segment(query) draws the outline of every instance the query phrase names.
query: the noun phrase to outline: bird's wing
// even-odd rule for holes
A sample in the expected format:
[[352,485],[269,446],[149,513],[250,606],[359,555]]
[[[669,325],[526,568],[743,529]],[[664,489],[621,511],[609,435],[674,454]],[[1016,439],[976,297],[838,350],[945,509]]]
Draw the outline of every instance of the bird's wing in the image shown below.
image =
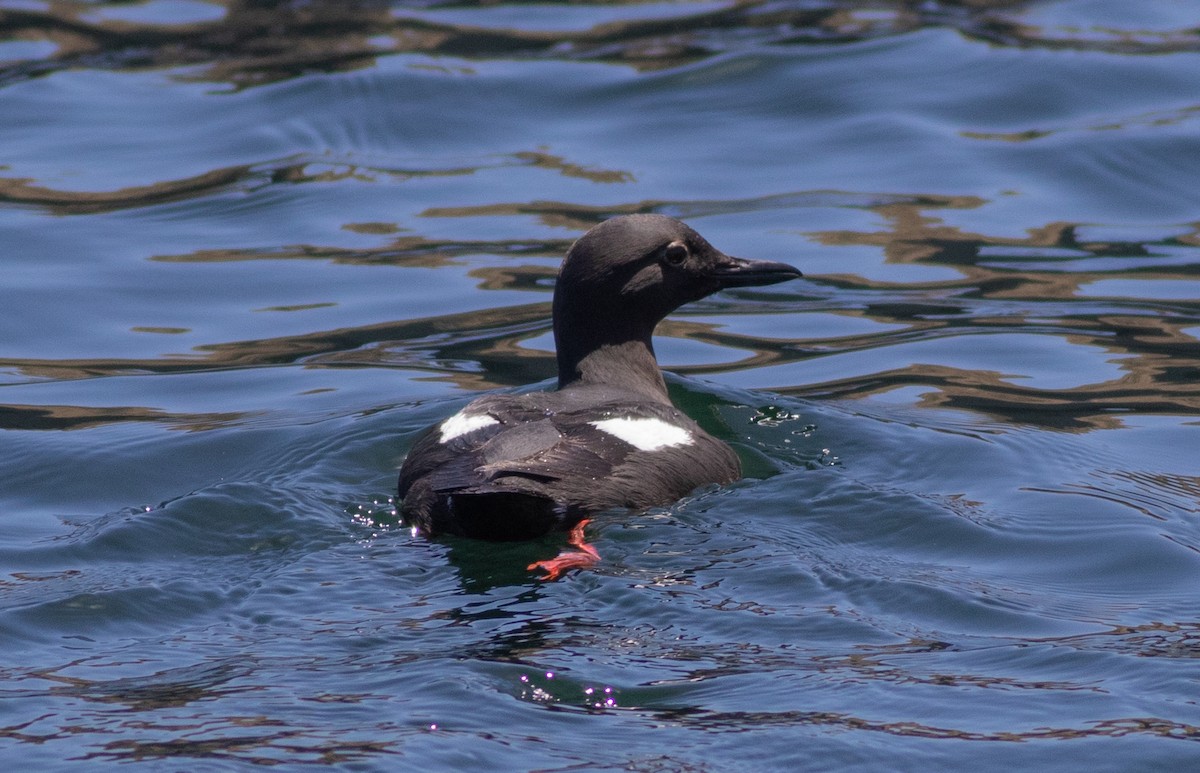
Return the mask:
[[514,479],[522,479],[535,485],[568,480],[595,480],[606,477],[617,466],[623,462],[630,449],[592,427],[571,425],[555,421],[555,417],[509,427],[495,435],[468,453],[460,453],[432,472],[430,480],[433,489],[440,493],[471,490],[481,492],[505,486],[522,485]]
[[432,489],[439,494],[491,492],[516,489],[539,494],[544,486],[553,482],[555,491],[581,497],[625,465],[637,462],[629,458],[640,450],[625,439],[601,429],[605,418],[632,420],[653,419],[699,432],[699,428],[673,407],[625,400],[564,406],[553,404],[553,393],[535,393],[524,395],[484,396],[463,410],[473,416],[486,415],[495,421],[443,442],[436,427],[415,444],[409,458],[424,458],[422,465],[401,470],[401,496],[414,481],[427,475]]

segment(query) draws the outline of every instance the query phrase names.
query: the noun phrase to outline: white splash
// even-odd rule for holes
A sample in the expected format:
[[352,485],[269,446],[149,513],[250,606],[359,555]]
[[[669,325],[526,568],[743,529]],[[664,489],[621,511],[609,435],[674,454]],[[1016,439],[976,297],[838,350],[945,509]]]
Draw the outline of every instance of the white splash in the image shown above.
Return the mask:
[[686,445],[692,442],[692,435],[685,429],[656,418],[615,418],[589,422],[601,431],[616,437],[643,451],[652,451],[667,447]]
[[447,419],[440,425],[441,443],[446,443],[453,439],[479,429],[499,423],[498,420],[487,414],[468,415],[463,411]]

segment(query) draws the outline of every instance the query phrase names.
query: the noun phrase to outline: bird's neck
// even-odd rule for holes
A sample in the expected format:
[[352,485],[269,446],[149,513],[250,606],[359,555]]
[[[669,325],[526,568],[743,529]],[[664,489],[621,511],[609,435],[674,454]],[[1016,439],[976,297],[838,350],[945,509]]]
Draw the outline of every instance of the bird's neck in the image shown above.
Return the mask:
[[670,403],[665,383],[653,351],[650,335],[619,341],[582,343],[587,339],[571,338],[558,329],[557,355],[560,389],[575,386],[611,386],[634,392],[656,402]]

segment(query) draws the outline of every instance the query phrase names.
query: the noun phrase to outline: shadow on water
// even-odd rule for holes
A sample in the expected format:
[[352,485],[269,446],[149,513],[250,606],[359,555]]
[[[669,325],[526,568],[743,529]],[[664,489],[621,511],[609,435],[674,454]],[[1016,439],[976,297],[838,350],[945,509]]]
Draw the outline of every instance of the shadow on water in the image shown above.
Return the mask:
[[565,538],[559,538],[555,535],[542,540],[527,542],[503,543],[488,543],[461,538],[447,537],[438,540],[448,548],[445,553],[448,564],[455,569],[462,592],[469,595],[482,595],[496,588],[523,586],[538,582],[536,573],[527,568],[532,562],[553,558],[566,543]]

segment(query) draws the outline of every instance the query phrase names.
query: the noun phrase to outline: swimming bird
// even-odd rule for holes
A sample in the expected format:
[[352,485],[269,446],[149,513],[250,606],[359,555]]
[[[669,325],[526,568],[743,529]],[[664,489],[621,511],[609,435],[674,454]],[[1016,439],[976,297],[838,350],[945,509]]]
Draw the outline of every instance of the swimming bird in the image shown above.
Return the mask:
[[774,284],[802,276],[800,271],[784,263],[733,258],[718,250],[686,224],[660,214],[614,216],[590,229],[570,247],[556,281],[552,309],[558,371],[557,390],[517,394],[486,394],[430,429],[415,444],[401,467],[398,488],[403,519],[424,535],[449,534],[487,540],[525,540],[556,530],[569,531],[572,549],[551,560],[529,565],[554,579],[568,569],[596,563],[598,554],[584,539],[583,528],[590,514],[612,508],[638,509],[669,504],[705,484],[728,484],[741,476],[739,459],[729,446],[709,434],[672,404],[653,350],[652,335],[657,324],[676,308],[726,288]]

